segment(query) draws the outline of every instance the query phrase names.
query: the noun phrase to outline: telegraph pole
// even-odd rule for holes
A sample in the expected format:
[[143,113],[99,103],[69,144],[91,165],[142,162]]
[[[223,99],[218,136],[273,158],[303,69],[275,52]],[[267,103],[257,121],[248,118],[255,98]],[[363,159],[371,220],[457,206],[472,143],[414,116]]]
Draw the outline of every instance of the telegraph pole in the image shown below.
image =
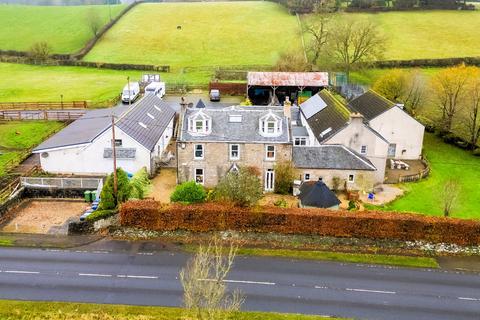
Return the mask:
[[114,193],[116,199],[117,194],[118,184],[117,173],[116,154],[115,135],[115,123],[114,116],[113,114],[111,119],[112,123],[112,143],[113,163],[113,170],[114,184],[113,189],[114,187]]

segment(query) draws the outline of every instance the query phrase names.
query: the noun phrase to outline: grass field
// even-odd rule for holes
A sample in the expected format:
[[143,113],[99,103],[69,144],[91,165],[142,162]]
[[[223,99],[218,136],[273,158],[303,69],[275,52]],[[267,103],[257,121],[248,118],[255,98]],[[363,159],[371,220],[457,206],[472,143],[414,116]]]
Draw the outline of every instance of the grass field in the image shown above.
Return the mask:
[[[87,21],[87,17],[92,11],[96,12],[105,25],[109,20],[109,7],[104,5],[96,6],[31,6],[9,5],[0,5],[0,49],[5,50],[9,50],[28,51],[34,42],[45,41],[49,43],[54,53],[72,53],[82,48],[89,39],[93,38],[93,34],[90,30]],[[119,13],[125,6],[123,5],[112,5],[110,9],[113,17]]]
[[141,4],[128,13],[109,31],[86,57],[86,60],[106,62],[144,63],[159,65],[169,65],[177,67],[229,65],[269,65],[275,63],[281,51],[289,49],[302,50],[299,28],[295,16],[289,15],[284,7],[274,3],[254,1],[250,2],[217,2],[181,3]]
[[5,174],[5,171],[18,163],[25,151],[39,144],[47,137],[54,132],[62,128],[64,124],[60,122],[48,121],[42,121],[20,122],[13,121],[9,122],[0,122],[0,176]]
[[449,178],[457,178],[461,187],[461,191],[456,205],[453,209],[452,217],[480,219],[480,190],[479,186],[480,176],[480,158],[474,156],[467,152],[453,146],[443,143],[443,141],[431,134],[426,134],[424,142],[424,151],[428,160],[431,165],[431,175],[426,179],[419,182],[400,185],[407,191],[406,195],[391,203],[385,206],[384,209],[389,210],[418,212],[430,215],[441,216],[443,213],[442,200],[441,198],[445,181]]
[[[119,305],[84,304],[78,303],[42,302],[14,301],[0,300],[0,319],[5,320],[41,320],[45,319],[52,320],[111,320],[115,319],[120,320],[184,320],[189,318],[185,316],[183,309],[166,307],[143,307]],[[241,312],[234,315],[228,319],[235,320],[315,320],[327,319],[325,317],[309,315],[269,313],[259,312]],[[338,319],[340,318],[329,318],[328,319]]]

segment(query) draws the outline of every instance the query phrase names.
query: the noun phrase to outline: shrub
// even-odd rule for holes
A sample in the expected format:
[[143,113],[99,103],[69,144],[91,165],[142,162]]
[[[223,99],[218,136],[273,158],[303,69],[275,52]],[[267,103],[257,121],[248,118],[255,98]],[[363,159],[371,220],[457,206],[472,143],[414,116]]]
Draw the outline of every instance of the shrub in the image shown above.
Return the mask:
[[176,187],[170,198],[171,202],[179,202],[187,204],[194,203],[200,203],[205,201],[207,195],[203,186],[198,184],[194,181],[188,181],[176,186]]
[[47,60],[49,56],[51,51],[51,47],[50,46],[47,42],[41,41],[37,42],[32,45],[29,51],[29,55],[34,59],[36,60],[43,61]]
[[215,191],[217,200],[226,200],[243,207],[255,205],[262,196],[263,195],[261,182],[253,168],[242,168],[237,172],[229,172],[219,183]]
[[151,184],[147,170],[144,166],[143,168],[136,172],[132,178],[130,182],[132,186],[132,191],[130,197],[136,199],[143,199],[148,192],[150,188]]
[[292,162],[286,161],[288,162],[282,162],[275,165],[275,184],[274,188],[276,193],[281,194],[291,194],[293,186],[293,182],[296,176],[296,172]]
[[287,208],[288,206],[288,205],[287,201],[283,198],[280,199],[274,202],[274,206],[283,208]]
[[119,212],[116,210],[97,210],[95,211],[86,217],[86,221],[91,221],[91,222],[103,219],[110,217],[114,215]]
[[334,192],[338,192],[338,191],[340,187],[341,180],[340,177],[336,176],[335,175],[332,179],[332,189]]
[[478,148],[473,151],[473,155],[478,156],[480,156],[480,148]]
[[117,168],[117,195],[114,194],[114,180],[113,173],[109,175],[103,188],[101,192],[100,197],[101,201],[99,207],[100,210],[106,210],[113,209],[117,208],[118,204],[122,203],[128,200],[130,196],[132,188],[126,172],[120,168]]

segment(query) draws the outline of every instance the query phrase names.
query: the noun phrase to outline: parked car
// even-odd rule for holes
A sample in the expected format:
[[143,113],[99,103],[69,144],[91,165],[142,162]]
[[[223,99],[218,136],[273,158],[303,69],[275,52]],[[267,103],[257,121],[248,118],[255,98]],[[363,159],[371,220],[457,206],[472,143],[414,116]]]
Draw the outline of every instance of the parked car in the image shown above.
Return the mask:
[[161,98],[164,96],[165,92],[165,82],[152,82],[146,86],[145,89],[145,95],[152,94],[153,94]]
[[124,103],[134,102],[138,97],[140,92],[140,87],[138,82],[131,82],[130,84],[126,84],[122,92],[121,100]]
[[210,101],[220,101],[221,97],[220,95],[220,91],[217,89],[211,89],[210,92],[209,97],[210,95]]

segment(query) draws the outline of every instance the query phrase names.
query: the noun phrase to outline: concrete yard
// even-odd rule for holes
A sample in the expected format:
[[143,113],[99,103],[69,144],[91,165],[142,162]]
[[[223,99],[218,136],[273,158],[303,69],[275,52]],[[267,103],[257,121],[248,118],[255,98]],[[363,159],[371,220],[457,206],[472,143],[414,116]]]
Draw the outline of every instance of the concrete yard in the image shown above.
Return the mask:
[[170,196],[174,190],[176,186],[176,172],[175,168],[162,168],[159,173],[152,181],[152,187],[150,192],[148,196],[154,198],[154,199],[163,203],[170,203]]
[[87,206],[85,202],[78,200],[62,200],[58,199],[52,200],[33,200],[27,200],[20,204],[17,208],[13,209],[13,218],[3,226],[2,231],[7,232],[34,233],[39,233],[43,234],[52,233],[67,233],[67,221],[77,219],[82,214]]

